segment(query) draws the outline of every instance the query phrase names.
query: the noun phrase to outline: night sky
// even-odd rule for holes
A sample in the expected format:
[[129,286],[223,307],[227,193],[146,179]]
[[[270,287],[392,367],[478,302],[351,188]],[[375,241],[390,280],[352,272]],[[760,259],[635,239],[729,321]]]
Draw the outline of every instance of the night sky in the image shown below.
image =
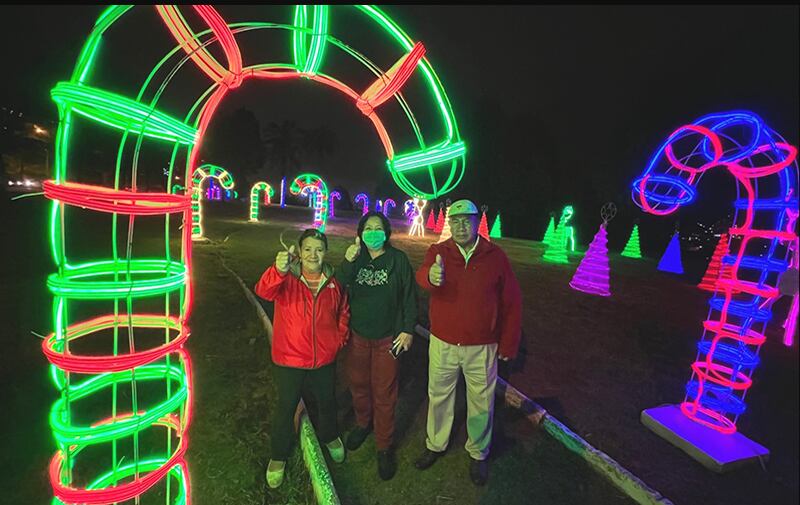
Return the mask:
[[[490,160],[508,164],[508,152],[491,153],[492,135],[512,135],[522,145],[520,170],[525,170],[526,150],[551,172],[547,195],[537,194],[535,177],[520,178],[527,191],[514,188],[522,199],[547,199],[532,207],[556,210],[571,202],[582,208],[586,231],[580,241],[587,243],[598,223],[599,203],[609,198],[621,207],[620,217],[631,221],[638,211],[629,201],[629,184],[664,138],[675,128],[708,113],[736,109],[751,109],[791,143],[797,144],[799,108],[798,6],[435,6],[411,5],[383,7],[413,38],[425,42],[428,57],[448,93],[468,149],[484,147],[479,166],[467,159],[466,181],[448,197],[467,196],[493,168]],[[2,6],[0,39],[6,71],[0,83],[0,103],[39,117],[56,119],[56,110],[48,94],[54,83],[68,78],[80,48],[102,8],[95,6]],[[318,171],[352,191],[370,190],[374,171],[383,168],[383,152],[371,128],[360,113],[335,92],[296,81],[245,86],[224,102],[221,112],[244,106],[255,112],[261,124],[289,119],[304,127],[326,126],[338,132],[339,149]],[[153,62],[139,63],[136,56],[167,40],[165,28],[149,23],[147,32],[114,42],[120,58],[119,75],[141,80]],[[226,19],[290,21],[291,7],[227,6],[218,8]],[[334,8],[330,26],[335,35],[384,64],[379,39],[363,33],[347,33],[338,22]],[[535,228],[527,231],[520,212],[509,218],[517,236],[540,238],[548,216],[537,216]],[[492,196],[478,195],[497,202],[507,183],[492,185]]]

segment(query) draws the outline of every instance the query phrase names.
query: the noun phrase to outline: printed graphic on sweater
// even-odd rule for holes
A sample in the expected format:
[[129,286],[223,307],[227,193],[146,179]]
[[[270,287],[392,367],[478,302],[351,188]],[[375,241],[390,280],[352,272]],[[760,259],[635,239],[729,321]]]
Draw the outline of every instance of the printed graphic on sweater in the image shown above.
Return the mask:
[[356,279],[356,283],[360,285],[375,286],[384,285],[388,283],[388,271],[384,269],[376,270],[361,268],[358,273]]

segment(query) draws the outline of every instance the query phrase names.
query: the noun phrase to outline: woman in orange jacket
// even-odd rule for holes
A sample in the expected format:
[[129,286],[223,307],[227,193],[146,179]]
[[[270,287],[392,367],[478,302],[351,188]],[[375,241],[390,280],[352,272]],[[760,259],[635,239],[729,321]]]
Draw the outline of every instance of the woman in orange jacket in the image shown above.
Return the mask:
[[272,417],[271,441],[272,453],[266,474],[267,483],[272,488],[279,487],[283,480],[285,465],[294,441],[292,421],[305,382],[319,407],[319,424],[316,428],[320,440],[327,446],[334,462],[343,462],[345,455],[344,446],[338,435],[334,387],[336,354],[345,344],[348,338],[349,308],[345,292],[333,275],[333,268],[323,261],[327,248],[327,237],[316,229],[308,229],[299,238],[300,253],[298,262],[294,246],[277,254],[275,263],[266,270],[256,286],[256,295],[275,303],[272,357],[274,364],[274,376],[278,390],[278,401]]

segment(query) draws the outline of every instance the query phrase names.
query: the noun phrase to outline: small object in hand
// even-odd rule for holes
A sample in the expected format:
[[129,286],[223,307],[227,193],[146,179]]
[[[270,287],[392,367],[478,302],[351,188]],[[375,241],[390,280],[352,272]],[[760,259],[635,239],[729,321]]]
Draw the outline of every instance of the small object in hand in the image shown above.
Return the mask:
[[402,345],[401,346],[399,341],[395,341],[394,345],[392,347],[389,351],[393,358],[397,359],[399,355],[405,351],[405,349]]

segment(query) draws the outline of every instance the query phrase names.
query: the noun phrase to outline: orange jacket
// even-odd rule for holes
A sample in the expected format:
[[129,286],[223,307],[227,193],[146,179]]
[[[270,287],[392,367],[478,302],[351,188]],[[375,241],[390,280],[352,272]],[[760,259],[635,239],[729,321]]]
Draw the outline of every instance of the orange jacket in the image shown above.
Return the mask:
[[255,287],[255,291],[258,296],[275,303],[274,318],[274,329],[272,347],[272,359],[275,364],[290,367],[312,369],[326,365],[334,361],[337,353],[345,344],[349,335],[348,327],[350,312],[345,292],[333,275],[333,270],[329,265],[323,264],[323,273],[326,277],[315,298],[309,288],[300,278],[300,270],[298,265],[294,265],[287,274],[281,275],[273,264],[266,270]]

